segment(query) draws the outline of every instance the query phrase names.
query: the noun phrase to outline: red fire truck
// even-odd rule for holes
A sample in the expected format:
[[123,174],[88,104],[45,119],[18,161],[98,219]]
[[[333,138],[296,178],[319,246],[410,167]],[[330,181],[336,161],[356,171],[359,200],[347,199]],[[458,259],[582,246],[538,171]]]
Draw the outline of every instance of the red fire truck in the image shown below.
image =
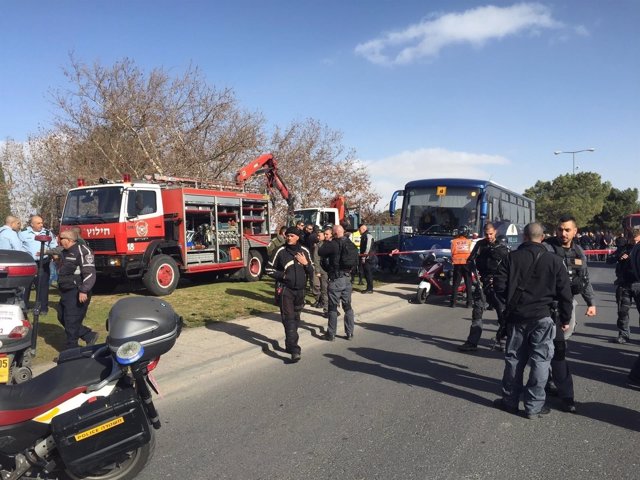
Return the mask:
[[104,291],[114,288],[124,280],[140,280],[152,295],[167,295],[176,289],[180,275],[204,272],[227,272],[254,282],[260,278],[267,255],[266,248],[270,240],[270,225],[269,195],[246,190],[243,182],[252,174],[262,171],[267,175],[267,184],[271,191],[274,185],[288,201],[290,195],[283,182],[278,178],[273,157],[266,153],[238,172],[237,183],[208,183],[190,179],[153,175],[139,181],[132,181],[126,175],[122,182],[112,183],[101,179],[100,183],[88,186],[80,179],[79,185],[68,192],[61,220],[61,231],[76,227],[80,227],[80,235],[94,252],[96,268],[98,272],[97,288]]

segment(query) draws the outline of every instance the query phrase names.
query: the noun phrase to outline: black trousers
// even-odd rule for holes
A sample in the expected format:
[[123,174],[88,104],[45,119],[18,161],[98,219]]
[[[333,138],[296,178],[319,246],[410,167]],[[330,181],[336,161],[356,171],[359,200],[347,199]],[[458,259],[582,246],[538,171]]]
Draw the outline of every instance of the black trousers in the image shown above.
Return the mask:
[[467,264],[460,265],[453,265],[453,278],[452,289],[451,304],[454,305],[456,301],[458,285],[460,284],[460,281],[463,277],[464,279],[466,291],[467,305],[471,305],[472,291],[471,271]]
[[366,282],[366,290],[371,291],[373,290],[373,274],[371,262],[366,260],[360,263],[361,270],[364,275]]
[[[481,337],[483,326],[482,318],[485,306],[481,293],[483,293],[487,304],[495,309],[498,319],[498,331],[495,337],[499,340],[498,336],[502,337],[506,332],[506,325],[502,314],[504,309],[504,305],[499,299],[496,294],[491,281],[487,280],[481,285],[476,285],[473,294],[473,303],[472,320],[470,328],[470,332],[467,341],[473,344],[477,345]],[[480,290],[482,287],[482,292]]]
[[[42,267],[41,275],[35,277],[27,293],[26,305],[32,309],[37,299],[37,292],[40,292],[40,301],[41,299],[40,309],[41,313],[47,313],[49,306],[49,287],[51,270],[50,269],[50,259],[45,259],[40,267],[40,261],[37,261],[38,270],[39,274]],[[37,291],[33,293],[33,303],[31,300],[32,293],[31,293],[33,285],[36,285]]]
[[66,342],[65,349],[74,348],[78,347],[78,341],[80,338],[85,339],[88,334],[93,331],[82,324],[87,312],[90,301],[90,294],[86,302],[80,303],[78,298],[79,292],[76,288],[64,292],[60,292],[60,299],[58,315],[58,320],[63,326],[67,337]]
[[303,310],[305,293],[304,289],[294,290],[284,287],[280,299],[280,305],[281,317],[285,332],[285,346],[287,353],[293,354],[296,353],[301,353],[301,349],[298,343],[299,339],[298,330],[300,323],[300,312]]
[[618,313],[617,323],[618,333],[621,336],[629,340],[630,335],[629,316],[629,312],[633,302],[635,302],[637,310],[640,312],[640,292],[636,291],[634,292],[630,286],[619,285],[616,290],[616,297]]

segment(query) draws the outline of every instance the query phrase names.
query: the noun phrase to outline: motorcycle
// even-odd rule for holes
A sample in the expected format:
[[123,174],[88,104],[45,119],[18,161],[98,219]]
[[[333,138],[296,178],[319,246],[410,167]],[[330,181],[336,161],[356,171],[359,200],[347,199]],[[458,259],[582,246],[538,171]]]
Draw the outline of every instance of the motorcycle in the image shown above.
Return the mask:
[[[422,260],[422,264],[418,274],[420,281],[416,294],[416,302],[424,305],[432,294],[440,296],[450,296],[452,292],[453,266],[449,249],[433,249],[420,254]],[[457,292],[458,295],[464,294],[466,289],[463,281],[458,287]]]
[[[32,379],[31,360],[35,354],[34,341],[34,324],[29,321],[25,299],[37,272],[36,264],[28,253],[10,250],[0,250],[0,384],[19,383]],[[34,322],[38,312],[34,312]]]
[[56,366],[27,382],[14,385],[0,385],[0,479],[5,480],[30,479],[65,479],[124,480],[133,479],[146,465],[155,450],[155,431],[162,426],[150,392],[158,392],[151,375],[161,356],[173,347],[182,329],[182,320],[166,302],[156,298],[137,297],[120,299],[112,308],[107,319],[108,336],[105,344],[77,348],[61,352]]

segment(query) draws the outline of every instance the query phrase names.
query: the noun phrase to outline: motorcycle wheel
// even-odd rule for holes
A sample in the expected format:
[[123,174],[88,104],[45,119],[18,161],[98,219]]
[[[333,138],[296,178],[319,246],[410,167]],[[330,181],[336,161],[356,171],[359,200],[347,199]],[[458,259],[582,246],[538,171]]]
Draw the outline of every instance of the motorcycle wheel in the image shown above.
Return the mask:
[[419,288],[416,294],[416,299],[417,303],[424,304],[426,303],[428,298],[429,298],[431,291],[425,288]]
[[151,435],[149,443],[135,450],[123,454],[122,456],[112,463],[83,476],[79,476],[67,470],[58,478],[61,480],[132,480],[142,471],[152,457],[155,449],[155,432],[152,428],[150,431]]

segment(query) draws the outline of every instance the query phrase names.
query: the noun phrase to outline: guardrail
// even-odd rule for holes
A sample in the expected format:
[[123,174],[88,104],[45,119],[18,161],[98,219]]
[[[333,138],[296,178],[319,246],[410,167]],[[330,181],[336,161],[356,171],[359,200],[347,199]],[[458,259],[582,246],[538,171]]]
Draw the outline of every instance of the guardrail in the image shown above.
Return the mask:
[[583,251],[587,257],[588,261],[593,262],[601,261],[602,262],[606,261],[608,255],[614,253],[617,249],[592,249]]

